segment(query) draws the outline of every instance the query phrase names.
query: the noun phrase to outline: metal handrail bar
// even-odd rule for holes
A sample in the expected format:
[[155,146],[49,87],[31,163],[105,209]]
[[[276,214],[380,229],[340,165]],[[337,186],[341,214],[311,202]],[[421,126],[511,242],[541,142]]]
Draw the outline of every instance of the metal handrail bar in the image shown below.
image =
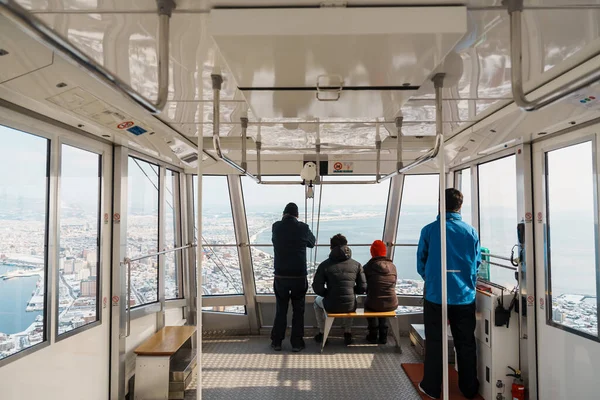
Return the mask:
[[131,332],[131,307],[130,303],[131,293],[131,263],[137,261],[148,258],[166,254],[173,252],[190,248],[196,247],[198,245],[195,243],[191,243],[177,248],[169,249],[159,252],[134,258],[126,258],[119,264],[127,266],[127,298],[125,303],[126,305],[127,320],[125,338],[129,337]]
[[[372,180],[340,181],[334,181],[320,180],[319,185],[332,185],[355,184],[375,184],[380,183],[376,180]],[[258,183],[265,185],[303,185],[306,184],[302,181],[266,181],[262,180]]]
[[507,261],[513,261],[508,257],[496,255],[489,253],[481,253],[487,255],[491,257]]
[[26,33],[43,44],[51,50],[58,53],[68,60],[85,69],[95,78],[134,102],[153,114],[159,114],[166,104],[168,96],[169,78],[169,41],[170,19],[172,11],[175,7],[175,2],[171,0],[157,0],[159,18],[158,53],[158,94],[155,103],[148,99],[135,90],[128,84],[102,66],[76,47],[70,41],[51,29],[40,20],[22,7],[14,0],[0,0],[0,15],[10,20]]
[[500,267],[511,270],[516,271],[518,270],[518,268],[513,266],[508,266],[501,264],[489,261],[487,262],[491,265],[494,265]]
[[436,158],[439,152],[442,142],[442,136],[439,132],[436,135],[434,147],[428,151],[428,152],[414,160],[414,161],[400,169],[397,170],[379,179],[378,183],[393,177],[407,172],[431,160]]
[[223,154],[221,147],[220,137],[219,133],[220,129],[220,93],[223,80],[222,76],[218,74],[211,74],[213,93],[213,146],[218,158],[236,170],[254,180],[255,182],[260,183],[260,179],[256,176],[252,174],[245,168],[244,168]]
[[596,68],[569,82],[533,100],[527,100],[523,87],[522,58],[522,22],[523,0],[505,0],[510,20],[510,42],[511,64],[511,82],[513,98],[514,102],[524,111],[534,111],[542,108],[600,80],[600,69]]
[[[267,244],[253,243],[247,244],[249,243],[243,243],[238,246],[262,247],[272,247],[275,245],[271,244]],[[412,244],[408,243],[404,244],[402,243],[398,243],[396,244],[390,244],[391,246],[400,247],[416,247],[419,245],[417,244]],[[348,246],[350,247],[354,246],[359,247],[363,247],[370,246],[373,244],[363,244],[365,243],[355,244],[349,243]],[[318,244],[315,246],[322,247],[329,247],[329,244]],[[237,245],[217,245],[220,246],[227,246],[231,247]]]

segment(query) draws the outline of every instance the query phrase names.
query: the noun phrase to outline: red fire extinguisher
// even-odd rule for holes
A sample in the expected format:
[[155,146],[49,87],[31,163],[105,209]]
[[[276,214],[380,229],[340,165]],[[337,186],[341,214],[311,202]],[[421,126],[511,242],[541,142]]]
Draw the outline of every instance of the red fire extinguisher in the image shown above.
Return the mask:
[[514,372],[514,374],[508,374],[506,375],[516,378],[513,382],[511,392],[512,400],[525,400],[525,387],[521,375],[521,371],[517,369],[517,370],[509,366],[508,368]]

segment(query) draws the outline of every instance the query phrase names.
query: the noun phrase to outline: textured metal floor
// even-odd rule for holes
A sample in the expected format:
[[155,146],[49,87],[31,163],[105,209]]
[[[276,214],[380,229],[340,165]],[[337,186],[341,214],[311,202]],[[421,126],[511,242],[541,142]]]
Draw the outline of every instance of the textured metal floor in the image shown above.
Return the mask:
[[[203,340],[203,399],[258,399],[262,400],[277,399],[342,399],[346,400],[391,399],[420,399],[410,381],[401,368],[401,362],[422,362],[407,338],[402,338],[402,354],[394,352],[392,337],[386,346],[367,345],[361,333],[354,345],[345,348],[341,338],[331,338],[323,354],[319,354],[319,348],[313,340],[307,338],[307,347],[302,353],[292,353],[289,342],[284,343],[283,352],[271,351],[269,338],[264,336],[240,337],[223,337]],[[196,381],[186,393],[186,400],[196,399]]]

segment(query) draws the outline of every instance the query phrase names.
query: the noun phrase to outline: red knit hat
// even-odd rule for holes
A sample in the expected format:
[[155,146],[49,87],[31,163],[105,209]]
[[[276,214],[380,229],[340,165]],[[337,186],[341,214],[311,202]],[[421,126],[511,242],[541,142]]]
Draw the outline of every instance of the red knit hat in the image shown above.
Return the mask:
[[370,252],[372,257],[385,257],[387,254],[387,248],[385,244],[385,243],[380,240],[375,240],[371,246],[370,248]]

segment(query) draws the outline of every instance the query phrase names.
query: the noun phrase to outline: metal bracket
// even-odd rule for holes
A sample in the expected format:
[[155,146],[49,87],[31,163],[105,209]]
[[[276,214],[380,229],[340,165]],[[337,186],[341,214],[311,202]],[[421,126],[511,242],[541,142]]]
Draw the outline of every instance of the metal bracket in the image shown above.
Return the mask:
[[523,11],[524,5],[524,4],[523,0],[502,0],[502,5],[506,7],[509,13],[511,13],[517,11]]
[[347,2],[343,1],[324,1],[326,2],[322,2],[320,5],[321,8],[346,8],[347,6]]
[[156,0],[157,5],[158,9],[158,15],[166,15],[171,18],[172,12],[176,7],[176,4],[174,0]]
[[216,74],[211,74],[212,85],[212,89],[215,90],[221,90],[223,79],[222,75]]

